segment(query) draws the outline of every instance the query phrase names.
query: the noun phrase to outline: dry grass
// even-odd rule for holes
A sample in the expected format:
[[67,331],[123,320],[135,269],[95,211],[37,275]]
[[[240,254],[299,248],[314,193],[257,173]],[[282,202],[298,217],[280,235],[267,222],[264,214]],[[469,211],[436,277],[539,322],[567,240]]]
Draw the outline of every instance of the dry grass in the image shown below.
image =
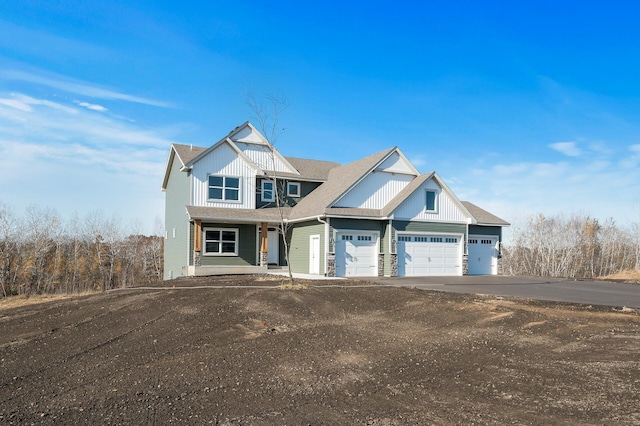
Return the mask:
[[304,283],[296,282],[293,283],[289,281],[283,281],[279,286],[280,289],[291,290],[303,290],[309,288],[308,284]]
[[640,282],[640,270],[626,270],[619,273],[614,274],[603,277],[600,279],[611,280],[624,280],[631,281]]
[[82,292],[84,293],[65,294],[43,295],[34,295],[27,297],[23,295],[15,296],[10,296],[6,298],[0,299],[0,311],[3,310],[18,307],[43,303],[88,295],[94,292]]

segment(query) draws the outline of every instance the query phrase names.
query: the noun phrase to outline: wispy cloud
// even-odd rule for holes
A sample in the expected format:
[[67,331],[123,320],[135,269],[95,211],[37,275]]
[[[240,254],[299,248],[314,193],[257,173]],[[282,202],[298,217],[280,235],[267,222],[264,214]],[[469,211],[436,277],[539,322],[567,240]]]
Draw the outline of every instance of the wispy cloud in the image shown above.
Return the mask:
[[567,156],[577,157],[583,154],[582,149],[578,148],[575,142],[556,142],[558,143],[553,143],[549,145],[550,148],[563,154]]
[[165,108],[173,106],[170,103],[128,94],[112,89],[95,84],[52,73],[38,71],[36,72],[11,69],[0,70],[0,79],[19,81],[40,85],[64,91],[70,93],[97,99],[131,102]]
[[89,102],[85,102],[77,101],[77,100],[73,102],[80,106],[86,108],[90,110],[101,112],[105,112],[109,110],[105,107],[101,105],[88,103]]

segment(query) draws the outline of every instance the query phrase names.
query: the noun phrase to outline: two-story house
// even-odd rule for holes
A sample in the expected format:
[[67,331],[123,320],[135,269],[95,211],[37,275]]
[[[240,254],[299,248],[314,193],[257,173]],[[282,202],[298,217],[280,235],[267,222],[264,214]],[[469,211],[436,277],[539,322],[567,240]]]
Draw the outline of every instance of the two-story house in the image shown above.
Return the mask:
[[500,252],[502,229],[508,223],[471,203],[460,201],[436,172],[420,174],[398,147],[393,147],[345,165],[333,162],[284,157],[247,121],[209,148],[175,144],[171,146],[162,187],[166,194],[165,217],[164,279],[184,276],[266,272],[270,266],[286,265],[284,240],[279,225],[285,223],[292,272],[331,276],[444,276],[470,274],[498,274],[500,270]]

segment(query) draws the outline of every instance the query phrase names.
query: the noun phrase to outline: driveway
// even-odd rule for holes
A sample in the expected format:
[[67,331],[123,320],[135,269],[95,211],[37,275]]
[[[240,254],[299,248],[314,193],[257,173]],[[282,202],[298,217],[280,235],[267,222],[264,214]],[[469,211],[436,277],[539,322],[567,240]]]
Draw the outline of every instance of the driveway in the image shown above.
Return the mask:
[[428,290],[433,290],[457,293],[478,294],[512,297],[528,298],[532,299],[619,307],[627,307],[640,309],[640,285],[598,281],[587,281],[517,276],[459,276],[455,277],[384,277],[366,278],[366,280],[386,285],[410,287]]

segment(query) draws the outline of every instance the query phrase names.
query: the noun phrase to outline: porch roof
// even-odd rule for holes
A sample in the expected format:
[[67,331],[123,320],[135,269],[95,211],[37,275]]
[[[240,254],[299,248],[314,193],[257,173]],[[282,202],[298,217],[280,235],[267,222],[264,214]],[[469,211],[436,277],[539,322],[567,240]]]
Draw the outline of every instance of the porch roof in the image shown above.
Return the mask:
[[[212,221],[226,223],[245,223],[280,222],[281,218],[279,209],[275,207],[258,209],[236,209],[213,207],[185,206],[190,219],[196,219],[208,221]],[[282,210],[286,220],[292,208],[289,207],[283,207]]]

